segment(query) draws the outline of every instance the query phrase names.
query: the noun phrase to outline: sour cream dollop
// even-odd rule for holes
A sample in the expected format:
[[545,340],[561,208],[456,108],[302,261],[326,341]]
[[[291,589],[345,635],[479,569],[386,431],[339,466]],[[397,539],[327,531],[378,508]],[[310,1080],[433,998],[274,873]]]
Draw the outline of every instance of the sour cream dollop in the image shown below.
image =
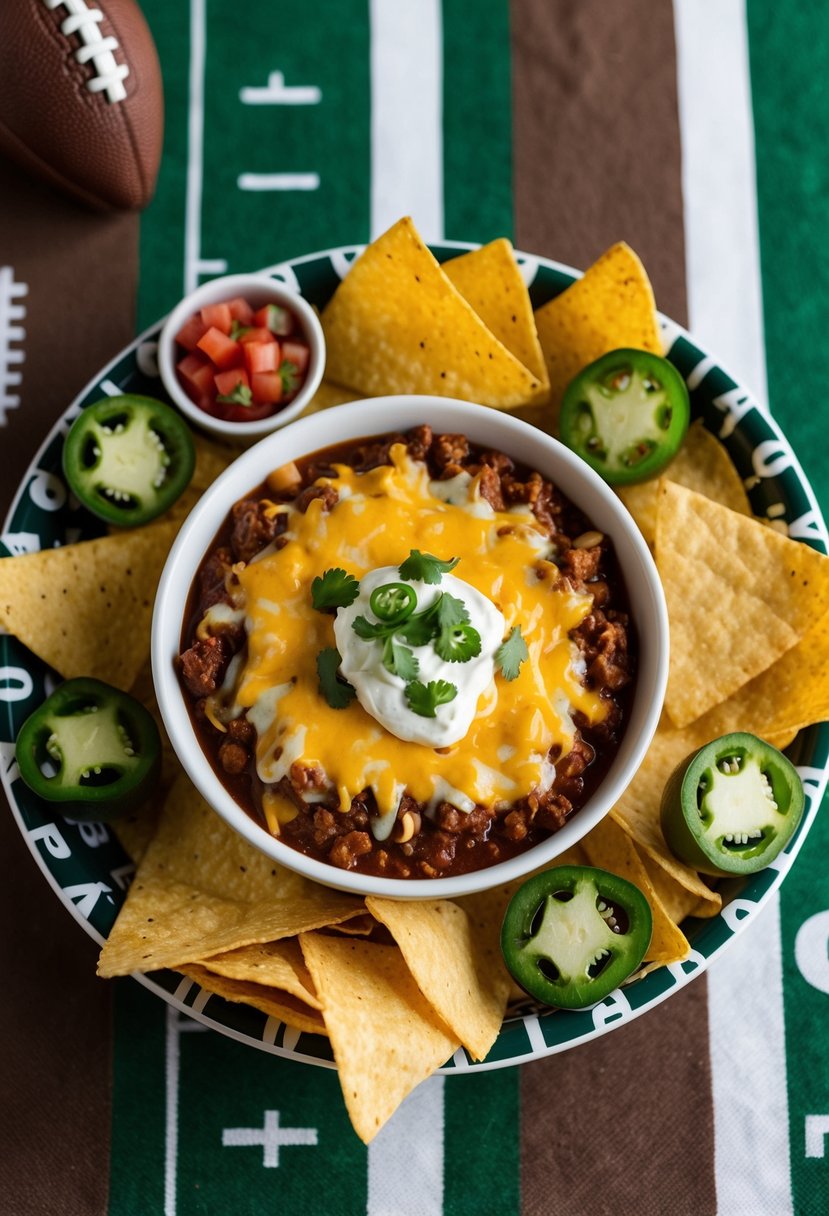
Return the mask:
[[473,722],[481,696],[494,682],[494,654],[504,639],[506,624],[503,615],[486,596],[466,582],[446,573],[438,586],[414,580],[409,584],[418,598],[413,612],[425,611],[444,591],[462,601],[468,611],[471,624],[481,636],[481,654],[464,662],[448,662],[438,655],[432,644],[410,647],[419,662],[418,679],[424,684],[444,679],[455,686],[458,693],[452,701],[438,706],[434,718],[418,715],[410,708],[405,695],[406,681],[383,666],[383,646],[379,640],[360,638],[353,628],[353,623],[360,614],[374,621],[370,606],[371,593],[383,585],[401,581],[397,567],[381,567],[370,572],[361,579],[358,597],[348,607],[338,609],[334,624],[334,632],[341,659],[341,673],[353,687],[363,708],[388,731],[404,741],[423,744],[434,748],[451,746],[463,739]]

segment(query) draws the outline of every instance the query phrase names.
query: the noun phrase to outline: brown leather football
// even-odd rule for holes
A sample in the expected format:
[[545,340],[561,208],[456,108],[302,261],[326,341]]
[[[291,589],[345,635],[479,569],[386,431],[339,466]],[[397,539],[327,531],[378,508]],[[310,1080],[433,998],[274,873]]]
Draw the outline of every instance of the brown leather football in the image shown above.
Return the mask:
[[94,207],[132,209],[143,208],[153,195],[162,150],[163,128],[163,96],[160,68],[152,36],[135,0],[13,0],[4,4],[0,34],[0,149],[46,180]]

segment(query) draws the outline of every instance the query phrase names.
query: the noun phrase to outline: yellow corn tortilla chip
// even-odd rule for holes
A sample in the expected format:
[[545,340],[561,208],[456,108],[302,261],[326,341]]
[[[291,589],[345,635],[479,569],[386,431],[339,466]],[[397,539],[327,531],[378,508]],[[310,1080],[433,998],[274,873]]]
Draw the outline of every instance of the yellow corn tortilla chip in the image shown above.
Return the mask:
[[570,287],[535,312],[536,325],[550,380],[550,401],[555,417],[565,389],[575,375],[601,355],[618,348],[635,348],[662,354],[662,345],[652,288],[640,259],[627,244],[620,242],[609,249]]
[[303,412],[303,416],[321,411],[337,405],[349,403],[361,399],[361,394],[350,390],[327,380],[323,380],[318,389]]
[[408,218],[404,218],[371,244],[355,262],[321,315],[327,350],[327,375],[334,381],[368,395],[413,393],[465,398],[499,408],[518,405],[545,391],[541,382],[498,341],[447,278]]
[[475,1059],[484,1059],[498,1035],[506,1008],[508,985],[505,973],[487,966],[487,958],[477,954],[474,928],[462,907],[447,900],[421,901],[397,901],[367,896],[366,904],[373,916],[388,928],[403,954],[404,959],[420,990],[443,1021],[469,1050]]
[[505,238],[500,238],[482,247],[443,263],[441,269],[490,331],[539,381],[546,391],[549,384],[547,371],[537,332],[528,290],[515,259],[512,244]]
[[672,963],[685,958],[690,950],[690,945],[661,899],[631,839],[621,826],[610,817],[606,817],[581,841],[591,865],[615,874],[636,886],[647,898],[653,917],[653,928],[651,941],[644,957],[646,962]]
[[231,1002],[249,1004],[270,1016],[302,1032],[326,1035],[325,1025],[321,1015],[317,1010],[288,993],[252,982],[237,980],[225,977],[194,964],[190,964],[176,969],[182,974],[198,983],[203,989]]
[[157,832],[145,854],[99,960],[98,973],[106,977],[189,963],[254,943],[275,941],[346,919],[363,910],[362,901],[312,883],[283,868],[250,845],[215,814],[182,773],[165,801]]
[[232,980],[252,983],[269,988],[279,989],[290,994],[315,1009],[321,1008],[298,943],[294,938],[279,941],[253,944],[205,959],[198,960],[198,966],[216,975]]
[[160,574],[176,532],[176,524],[163,523],[66,546],[0,560],[0,625],[67,679],[80,676],[95,677],[128,692],[149,654],[152,608]]
[[[744,485],[723,444],[698,419],[689,429],[682,447],[666,471],[669,479],[747,516],[753,515]],[[660,479],[653,479],[638,485],[616,487],[616,492],[635,520],[648,544],[654,545]]]
[[678,926],[689,916],[713,917],[721,909],[721,897],[711,900],[706,897],[701,900],[698,896],[687,890],[667,870],[633,843],[647,873],[650,882],[669,917]]
[[441,1021],[416,984],[397,947],[315,933],[301,934],[300,944],[320,1000],[348,1113],[358,1136],[368,1144],[408,1094],[454,1053],[460,1041]]
[[829,609],[829,557],[666,479],[661,483],[657,521],[656,558],[666,597],[671,625],[671,655],[666,707],[675,726],[686,725],[731,695],[797,643]]

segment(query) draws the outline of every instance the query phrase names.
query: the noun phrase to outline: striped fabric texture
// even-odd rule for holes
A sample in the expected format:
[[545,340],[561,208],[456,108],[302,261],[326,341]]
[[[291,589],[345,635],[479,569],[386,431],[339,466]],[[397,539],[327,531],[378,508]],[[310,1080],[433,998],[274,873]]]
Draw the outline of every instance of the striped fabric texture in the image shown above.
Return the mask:
[[[43,434],[86,380],[134,335],[207,277],[262,267],[305,252],[368,240],[408,213],[428,240],[484,241],[506,234],[520,248],[583,267],[617,239],[627,240],[644,258],[661,310],[683,324],[781,422],[825,510],[829,505],[823,326],[829,305],[829,265],[822,254],[829,190],[825,151],[829,137],[829,21],[819,5],[717,0],[333,0],[301,6],[261,0],[233,8],[216,0],[141,0],[162,60],[167,111],[164,160],[156,198],[143,216],[92,216],[4,165],[0,199],[0,420],[6,452],[5,504]],[[0,1119],[0,1208],[14,1216],[37,1212],[76,1216],[194,1216],[201,1213],[403,1216],[819,1216],[829,1210],[829,812],[824,808],[781,892],[707,973],[644,1017],[592,1043],[523,1067],[430,1079],[411,1096],[367,1149],[350,1129],[334,1071],[263,1055],[180,1014],[127,979],[108,986],[94,979],[95,951],[35,870],[9,818],[0,821],[4,874],[0,955],[9,984],[0,1009],[5,1101]]]

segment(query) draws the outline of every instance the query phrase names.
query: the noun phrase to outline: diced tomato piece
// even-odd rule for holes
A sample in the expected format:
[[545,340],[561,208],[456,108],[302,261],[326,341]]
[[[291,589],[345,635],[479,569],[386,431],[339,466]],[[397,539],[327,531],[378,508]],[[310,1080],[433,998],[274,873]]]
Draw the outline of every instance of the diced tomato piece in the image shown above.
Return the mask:
[[254,327],[239,336],[239,341],[244,345],[255,343],[269,343],[274,341],[273,336],[268,328]]
[[256,421],[267,417],[276,412],[274,404],[266,403],[254,403],[249,406],[232,403],[218,402],[214,408],[223,412],[218,415],[226,421],[243,423]]
[[188,354],[177,363],[177,371],[188,394],[198,405],[198,398],[204,395],[212,394],[214,387],[213,381],[214,369],[210,362],[198,354]]
[[230,311],[232,319],[237,320],[241,325],[248,326],[254,325],[254,311],[250,304],[242,297],[237,297],[227,302]]
[[256,325],[267,329],[272,333],[281,337],[288,336],[296,328],[293,314],[288,308],[275,304],[268,304],[256,312],[254,318]]
[[201,310],[201,316],[206,328],[216,328],[226,335],[230,334],[232,321],[232,316],[230,308],[226,302],[204,306]]
[[239,385],[250,388],[250,384],[247,372],[244,368],[232,368],[215,374],[214,379],[215,386],[218,394],[224,396],[232,394]]
[[242,353],[239,343],[233,340],[216,327],[210,327],[199,341],[197,345],[212,361],[217,368],[224,369],[241,364]]
[[180,346],[189,351],[195,351],[198,342],[205,332],[207,327],[198,313],[188,319],[176,335],[175,340]]
[[247,369],[252,373],[277,371],[280,363],[280,346],[275,340],[268,343],[252,343],[244,345],[244,358]]
[[258,403],[277,404],[281,401],[283,393],[282,384],[282,379],[278,371],[268,371],[251,374],[251,385],[254,401]]
[[300,375],[303,375],[307,369],[310,357],[310,349],[306,344],[293,341],[286,341],[282,343],[282,357],[283,361],[293,363]]

